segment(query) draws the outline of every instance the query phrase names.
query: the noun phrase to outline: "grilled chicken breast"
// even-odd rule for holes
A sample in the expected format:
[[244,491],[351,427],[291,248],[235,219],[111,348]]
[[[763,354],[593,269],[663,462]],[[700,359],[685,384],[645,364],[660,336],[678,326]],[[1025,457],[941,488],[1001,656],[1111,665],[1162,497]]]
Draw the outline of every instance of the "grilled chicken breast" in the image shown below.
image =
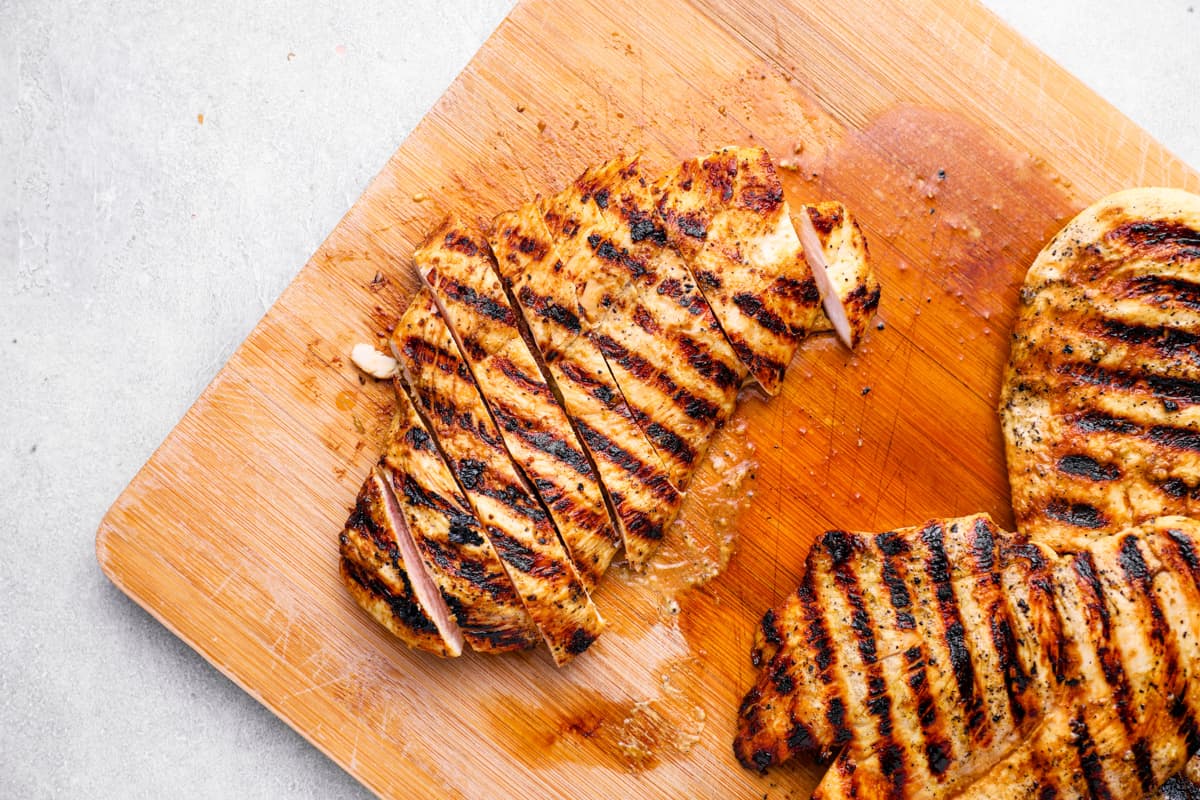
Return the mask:
[[[829,290],[840,306],[848,331],[846,344],[852,348],[857,346],[880,301],[881,289],[870,259],[866,241],[857,222],[842,203],[834,201],[825,201],[816,204],[802,206],[794,213],[807,215],[817,236],[830,284]],[[816,316],[811,332],[833,331],[834,327],[827,312],[823,311]]]
[[393,331],[392,348],[406,382],[475,513],[529,613],[559,666],[590,647],[604,625],[563,545],[552,522],[515,467],[454,340],[427,287],[420,290]]
[[340,574],[349,592],[360,606],[392,633],[411,647],[445,657],[456,657],[462,653],[463,636],[426,572],[406,530],[399,530],[398,514],[394,514],[395,498],[391,496],[384,471],[377,466],[364,482],[353,510],[340,537]]
[[842,750],[813,797],[976,798],[1083,798],[1140,797],[1156,789],[1200,747],[1196,718],[1200,708],[1200,523],[1181,517],[1165,517],[1090,543],[1086,550],[1063,556],[998,529],[982,515],[875,535],[830,531],[810,552],[801,589],[764,617],[753,657],[763,670],[741,707],[735,752],[744,765],[761,771],[800,751],[827,756]]
[[396,385],[396,410],[378,473],[387,479],[385,487],[393,497],[395,506],[387,505],[396,530],[404,526],[413,538],[421,562],[439,590],[469,646],[477,652],[503,652],[534,647],[542,640],[474,512],[436,447],[434,441],[404,389]]
[[657,181],[653,188],[660,217],[664,220],[669,240],[681,253],[739,358],[769,395],[777,394],[785,371],[800,339],[811,331],[819,313],[820,295],[795,232],[781,185],[769,155],[762,148],[725,148],[704,158],[688,160]]
[[667,246],[666,230],[656,215],[648,184],[637,159],[619,158],[585,172],[563,191],[539,204],[563,265],[557,279],[582,287],[577,293],[589,334],[600,349],[630,409],[678,489],[685,489],[715,430],[731,416],[745,372],[677,252]]
[[623,539],[628,562],[637,569],[644,565],[677,514],[682,497],[673,486],[656,453],[644,435],[612,377],[601,349],[587,333],[577,285],[558,277],[564,263],[535,203],[525,205],[515,211],[498,216],[490,240],[504,285],[516,301],[546,367],[554,389],[595,464]]
[[497,275],[489,246],[480,234],[453,216],[434,231],[413,258],[469,365],[508,450],[540,496],[560,534],[587,590],[593,588],[603,575],[621,542],[607,512],[595,473],[563,409],[550,391],[519,329],[517,312],[512,308]]
[[1169,189],[1134,189],[1109,196],[1078,215],[1042,251],[1027,274],[1000,406],[1017,529],[1060,551],[1078,549],[1098,535],[1162,514],[1200,515],[1200,196]]

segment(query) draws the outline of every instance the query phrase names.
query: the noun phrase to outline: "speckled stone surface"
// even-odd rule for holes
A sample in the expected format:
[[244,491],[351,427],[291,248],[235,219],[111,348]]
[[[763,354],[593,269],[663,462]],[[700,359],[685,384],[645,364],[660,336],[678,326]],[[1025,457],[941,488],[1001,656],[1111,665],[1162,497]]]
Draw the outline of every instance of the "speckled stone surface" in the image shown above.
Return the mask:
[[[406,135],[507,12],[509,2],[424,0],[366,8],[357,3],[118,0],[102,3],[0,0],[0,486],[0,797],[193,798],[365,798],[364,789],[107,583],[93,559],[93,533],[104,511]],[[1200,166],[1199,0],[1145,1],[993,0],[994,10],[1192,165]]]

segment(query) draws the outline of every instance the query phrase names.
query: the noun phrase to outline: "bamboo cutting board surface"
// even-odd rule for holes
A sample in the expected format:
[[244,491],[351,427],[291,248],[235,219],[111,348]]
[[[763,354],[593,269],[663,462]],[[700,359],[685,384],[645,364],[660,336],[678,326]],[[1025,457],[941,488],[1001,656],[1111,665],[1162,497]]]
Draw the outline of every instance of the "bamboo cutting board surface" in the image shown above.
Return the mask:
[[[392,797],[807,797],[822,769],[792,762],[762,778],[740,768],[730,754],[736,708],[754,676],[747,656],[756,620],[796,584],[809,542],[827,527],[881,530],[984,509],[1011,525],[996,401],[1020,281],[1041,245],[1076,211],[1109,191],[1138,184],[1200,189],[1200,177],[982,8],[944,0],[882,5],[866,0],[754,3],[529,0],[516,8],[386,166],[109,512],[96,539],[99,564],[114,582],[224,672],[377,793]],[[361,380],[347,358],[353,344],[385,333],[417,287],[409,256],[428,229],[450,208],[485,219],[541,192],[556,190],[585,167],[625,149],[658,166],[729,143],[760,143],[775,155],[792,203],[840,198],[859,216],[884,285],[879,321],[854,355],[822,336],[802,345],[780,396],[768,402],[750,391],[714,448],[657,563],[645,577],[614,569],[596,597],[610,629],[586,655],[559,671],[544,652],[444,662],[408,651],[356,608],[337,578],[336,538],[359,485],[378,454],[391,407],[390,387]]]

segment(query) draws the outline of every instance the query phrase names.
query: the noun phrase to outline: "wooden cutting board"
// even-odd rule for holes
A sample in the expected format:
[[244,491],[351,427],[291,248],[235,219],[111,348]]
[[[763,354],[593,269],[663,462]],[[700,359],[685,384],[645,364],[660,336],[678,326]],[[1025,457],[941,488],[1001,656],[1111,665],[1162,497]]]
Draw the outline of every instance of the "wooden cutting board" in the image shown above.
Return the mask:
[[[984,509],[1011,524],[996,400],[1017,294],[1026,267],[1050,235],[1082,206],[1115,189],[1151,183],[1200,190],[1200,177],[979,6],[942,0],[884,4],[861,0],[755,3],[528,0],[511,14],[386,166],[109,512],[97,536],[98,561],[113,581],[211,662],[378,794],[393,797],[807,797],[822,770],[812,763],[791,763],[762,778],[739,767],[730,754],[736,707],[754,678],[747,652],[759,615],[795,586],[809,542],[827,527],[880,530]],[[338,583],[335,540],[358,486],[378,454],[391,406],[390,387],[361,380],[346,356],[354,343],[385,333],[416,288],[409,255],[426,231],[450,208],[485,219],[536,194],[559,188],[584,167],[626,149],[660,165],[728,143],[762,143],[776,156],[792,202],[840,198],[858,214],[885,286],[879,321],[853,355],[825,336],[802,345],[778,399],[747,394],[648,577],[614,570],[596,597],[610,629],[591,652],[559,671],[544,652],[444,662],[408,651],[357,609]],[[757,465],[738,486],[723,486],[749,460]]]

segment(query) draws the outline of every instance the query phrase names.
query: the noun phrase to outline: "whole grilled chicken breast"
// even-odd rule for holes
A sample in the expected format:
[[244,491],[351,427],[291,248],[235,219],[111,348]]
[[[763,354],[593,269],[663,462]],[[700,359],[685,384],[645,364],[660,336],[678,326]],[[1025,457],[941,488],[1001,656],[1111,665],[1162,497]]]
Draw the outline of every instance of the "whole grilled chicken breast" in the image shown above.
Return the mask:
[[1075,217],[1041,252],[1027,274],[1000,406],[1017,529],[1058,551],[1077,550],[1095,537],[1162,514],[1200,515],[1200,196],[1172,189],[1133,189],[1108,196]]

